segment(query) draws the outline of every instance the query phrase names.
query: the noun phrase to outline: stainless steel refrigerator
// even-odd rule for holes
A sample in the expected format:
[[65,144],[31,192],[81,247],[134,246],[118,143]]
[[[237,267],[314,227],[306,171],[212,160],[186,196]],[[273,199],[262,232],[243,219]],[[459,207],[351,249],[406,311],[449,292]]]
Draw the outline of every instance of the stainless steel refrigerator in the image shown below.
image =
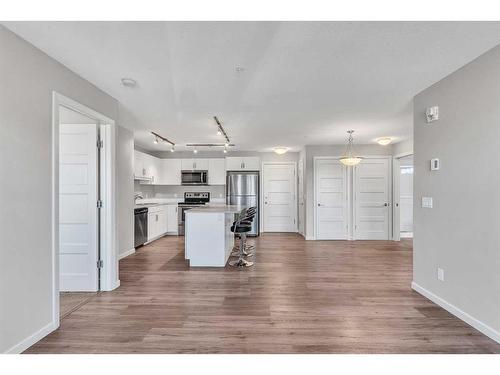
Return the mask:
[[259,236],[259,172],[246,172],[232,171],[227,173],[226,180],[226,203],[233,205],[244,205],[248,207],[257,207],[256,215],[252,224],[252,230],[246,234],[252,236]]

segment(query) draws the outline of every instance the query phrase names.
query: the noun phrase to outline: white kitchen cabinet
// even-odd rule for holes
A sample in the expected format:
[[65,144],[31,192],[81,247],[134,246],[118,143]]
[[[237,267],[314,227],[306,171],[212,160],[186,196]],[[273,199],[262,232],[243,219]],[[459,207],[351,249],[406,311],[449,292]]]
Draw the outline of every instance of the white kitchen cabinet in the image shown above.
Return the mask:
[[144,160],[143,156],[146,155],[136,150],[134,150],[134,177],[140,177],[138,178],[146,177],[146,170],[144,167]]
[[178,206],[176,205],[167,205],[166,207],[167,223],[167,228],[166,232],[169,233],[178,233]]
[[226,157],[226,171],[242,171],[246,170],[251,171],[256,171],[260,170],[260,157]]
[[162,185],[181,185],[181,159],[160,159],[160,176],[157,184]]
[[181,169],[184,170],[208,170],[209,166],[209,159],[182,159],[181,162]]
[[224,158],[215,158],[211,159],[208,159],[208,185],[225,185],[226,181],[226,171],[225,166],[226,166]]
[[145,153],[139,152],[141,151],[134,150],[134,177],[141,179],[150,179],[150,182],[153,184],[160,179],[161,159],[155,157]]
[[148,242],[159,237],[166,233],[168,229],[167,206],[162,205],[160,206],[150,207],[148,214]]

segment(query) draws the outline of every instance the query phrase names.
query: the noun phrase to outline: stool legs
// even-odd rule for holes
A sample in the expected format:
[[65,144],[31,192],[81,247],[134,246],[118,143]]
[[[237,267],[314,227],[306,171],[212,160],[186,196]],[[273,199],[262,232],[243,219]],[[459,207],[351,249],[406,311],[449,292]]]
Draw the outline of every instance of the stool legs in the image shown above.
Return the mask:
[[246,239],[246,235],[247,234],[243,233],[240,236],[239,257],[237,260],[229,262],[230,266],[243,267],[248,267],[253,266],[254,263],[246,260],[244,259],[244,255]]

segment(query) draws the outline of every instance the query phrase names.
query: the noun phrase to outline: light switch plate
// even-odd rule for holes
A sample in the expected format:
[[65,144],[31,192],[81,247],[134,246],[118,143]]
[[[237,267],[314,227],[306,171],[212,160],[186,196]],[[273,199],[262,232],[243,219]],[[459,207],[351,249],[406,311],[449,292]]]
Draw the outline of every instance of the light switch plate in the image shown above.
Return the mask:
[[431,159],[430,164],[430,169],[433,171],[439,170],[440,168],[440,160],[437,158],[433,158],[435,159]]
[[439,281],[444,281],[444,269],[443,269],[439,267],[437,269],[437,277]]
[[433,208],[433,198],[431,197],[422,197],[422,200],[421,204],[423,208]]

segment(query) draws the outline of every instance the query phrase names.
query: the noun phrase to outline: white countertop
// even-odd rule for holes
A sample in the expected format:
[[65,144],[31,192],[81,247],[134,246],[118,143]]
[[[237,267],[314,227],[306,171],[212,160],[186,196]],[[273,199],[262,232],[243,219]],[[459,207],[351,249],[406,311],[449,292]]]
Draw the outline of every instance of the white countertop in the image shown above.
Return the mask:
[[[139,199],[134,206],[134,208],[138,208],[151,207],[162,205],[177,205],[185,200],[181,198],[146,198],[144,199]],[[213,198],[205,207],[220,206],[225,204],[225,198]]]
[[204,206],[200,207],[193,208],[186,211],[185,212],[186,215],[197,213],[226,213],[230,214],[239,213],[247,207],[243,205],[235,205],[213,204],[209,204]]

